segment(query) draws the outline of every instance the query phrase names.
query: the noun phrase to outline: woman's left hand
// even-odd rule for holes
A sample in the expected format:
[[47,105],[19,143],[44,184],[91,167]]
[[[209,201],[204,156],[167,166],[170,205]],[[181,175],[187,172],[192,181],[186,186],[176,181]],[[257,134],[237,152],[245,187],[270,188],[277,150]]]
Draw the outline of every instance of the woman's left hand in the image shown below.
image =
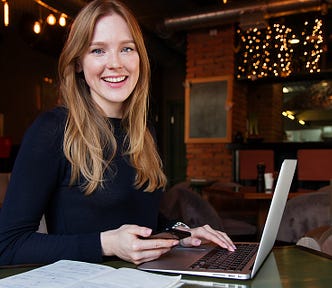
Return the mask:
[[195,228],[191,228],[189,231],[191,232],[191,237],[186,238],[181,240],[180,242],[181,246],[188,247],[193,246],[197,246],[211,242],[216,244],[230,251],[235,251],[236,247],[232,241],[225,232],[215,230],[208,225],[206,225],[199,227]]

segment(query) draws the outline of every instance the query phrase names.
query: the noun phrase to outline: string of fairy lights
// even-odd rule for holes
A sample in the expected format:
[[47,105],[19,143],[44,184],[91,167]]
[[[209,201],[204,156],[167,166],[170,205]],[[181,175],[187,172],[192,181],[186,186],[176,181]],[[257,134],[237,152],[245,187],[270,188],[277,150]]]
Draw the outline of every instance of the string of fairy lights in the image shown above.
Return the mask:
[[254,80],[259,78],[275,76],[276,77],[286,77],[297,72],[310,72],[308,73],[320,72],[320,62],[324,44],[323,29],[323,20],[317,18],[311,21],[305,21],[302,26],[302,30],[300,33],[284,24],[276,23],[269,25],[265,29],[251,28],[244,31],[237,29],[238,42],[237,61],[237,73],[236,77],[239,79],[249,79]]

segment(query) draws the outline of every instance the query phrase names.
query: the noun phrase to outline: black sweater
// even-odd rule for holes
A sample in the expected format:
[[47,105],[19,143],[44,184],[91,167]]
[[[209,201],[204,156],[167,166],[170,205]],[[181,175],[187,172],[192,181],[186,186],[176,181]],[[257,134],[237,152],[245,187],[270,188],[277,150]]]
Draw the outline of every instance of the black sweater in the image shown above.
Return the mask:
[[[130,164],[127,156],[123,156],[119,148],[113,162],[105,177],[104,188],[100,188],[89,196],[84,195],[79,182],[69,187],[71,167],[63,152],[63,136],[67,113],[66,109],[59,107],[40,116],[26,132],[12,172],[11,178],[0,215],[0,265],[9,264],[32,263],[48,263],[63,259],[68,259],[92,262],[99,262],[103,261],[100,239],[100,232],[110,229],[115,229],[124,224],[135,224],[157,229],[158,211],[161,195],[161,189],[154,192],[145,192],[141,189],[137,190],[133,187],[135,176],[135,170]],[[123,147],[124,136],[119,119],[110,119],[119,147]],[[48,234],[36,233],[43,213],[46,217]]]

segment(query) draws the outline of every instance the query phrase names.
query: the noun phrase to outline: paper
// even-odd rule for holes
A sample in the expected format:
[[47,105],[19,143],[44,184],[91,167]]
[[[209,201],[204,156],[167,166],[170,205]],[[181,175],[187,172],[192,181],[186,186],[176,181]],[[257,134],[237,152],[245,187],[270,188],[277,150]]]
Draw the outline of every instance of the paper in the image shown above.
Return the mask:
[[177,276],[169,276],[161,275],[130,268],[121,268],[117,269],[104,265],[82,262],[66,260],[62,260],[52,264],[35,269],[30,271],[5,278],[0,280],[0,288],[46,288],[63,288],[67,287],[74,288],[142,288],[146,288],[165,287],[163,288],[179,287],[181,278],[181,275]]

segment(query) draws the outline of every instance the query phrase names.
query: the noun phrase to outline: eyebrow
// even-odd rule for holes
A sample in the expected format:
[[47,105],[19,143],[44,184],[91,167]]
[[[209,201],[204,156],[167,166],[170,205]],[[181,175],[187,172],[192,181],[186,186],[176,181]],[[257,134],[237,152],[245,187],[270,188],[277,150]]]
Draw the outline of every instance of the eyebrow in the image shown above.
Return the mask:
[[[123,40],[125,41],[121,41],[120,44],[132,44],[136,45],[135,41],[133,40]],[[97,41],[95,42],[90,42],[89,46],[98,45],[103,45],[106,43],[102,41]]]

